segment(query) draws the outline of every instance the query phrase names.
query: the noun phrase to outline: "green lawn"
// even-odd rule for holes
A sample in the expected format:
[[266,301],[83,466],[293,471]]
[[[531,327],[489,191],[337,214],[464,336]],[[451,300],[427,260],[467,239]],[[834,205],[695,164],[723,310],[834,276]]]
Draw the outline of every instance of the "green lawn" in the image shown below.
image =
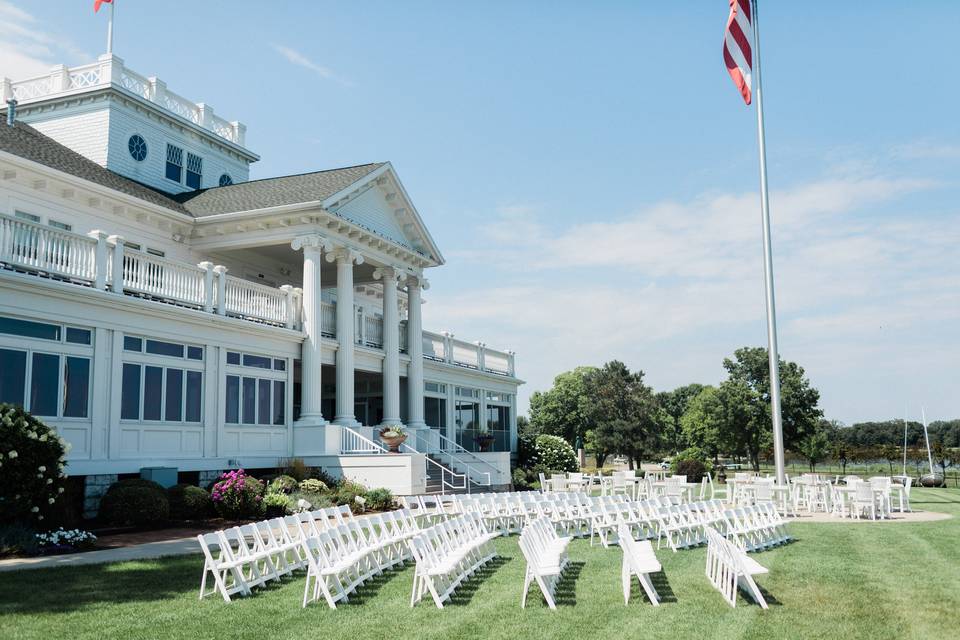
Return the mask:
[[[569,549],[573,566],[561,588],[558,610],[552,613],[533,591],[525,611],[518,608],[524,568],[515,537],[497,541],[503,560],[457,591],[454,603],[439,611],[427,600],[411,610],[408,606],[413,570],[394,571],[367,587],[336,611],[315,604],[304,610],[300,608],[304,579],[301,575],[228,605],[217,599],[196,600],[202,562],[199,556],[107,565],[0,574],[0,638],[266,638],[352,639],[411,638],[446,640],[457,638],[645,638],[843,638],[956,638],[960,624],[960,519],[914,524],[791,524],[797,542],[753,556],[771,571],[759,580],[772,607],[764,612],[741,597],[736,609],[729,608],[704,577],[704,549],[657,553],[665,571],[654,579],[665,602],[656,610],[643,599],[635,582],[630,606],[624,606],[619,589],[620,550],[591,547],[587,541],[575,541]],[[915,508],[960,514],[960,490],[915,490]]]

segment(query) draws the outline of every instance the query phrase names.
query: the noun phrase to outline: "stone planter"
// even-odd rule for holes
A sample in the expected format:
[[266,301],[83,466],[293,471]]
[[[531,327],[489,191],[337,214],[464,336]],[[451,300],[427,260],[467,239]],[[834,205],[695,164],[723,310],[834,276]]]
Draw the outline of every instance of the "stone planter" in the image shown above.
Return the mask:
[[392,453],[399,453],[399,449],[400,445],[404,443],[407,439],[407,435],[403,435],[395,437],[386,437],[381,435],[381,439],[387,446],[391,454]]

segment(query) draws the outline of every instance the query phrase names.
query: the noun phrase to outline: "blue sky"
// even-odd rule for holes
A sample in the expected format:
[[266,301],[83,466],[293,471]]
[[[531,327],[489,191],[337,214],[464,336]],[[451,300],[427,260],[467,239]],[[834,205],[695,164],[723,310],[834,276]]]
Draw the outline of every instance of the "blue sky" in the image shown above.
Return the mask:
[[[448,261],[430,275],[424,326],[517,351],[522,405],[560,371],[617,357],[644,371],[656,389],[722,379],[722,359],[740,346],[765,344],[755,122],[724,70],[721,53],[726,1],[648,2],[219,2],[118,0],[115,50],[133,69],[165,79],[171,89],[248,124],[248,145],[264,158],[253,167],[253,178],[383,160],[392,161]],[[827,416],[845,421],[919,415],[921,404],[932,419],[959,416],[960,214],[960,121],[957,117],[960,3],[928,0],[920,12],[904,3],[879,1],[810,8],[809,3],[762,2],[760,12],[781,356],[801,363],[820,392]],[[20,77],[63,63],[82,64],[102,52],[107,20],[86,1],[0,2],[0,75]]]

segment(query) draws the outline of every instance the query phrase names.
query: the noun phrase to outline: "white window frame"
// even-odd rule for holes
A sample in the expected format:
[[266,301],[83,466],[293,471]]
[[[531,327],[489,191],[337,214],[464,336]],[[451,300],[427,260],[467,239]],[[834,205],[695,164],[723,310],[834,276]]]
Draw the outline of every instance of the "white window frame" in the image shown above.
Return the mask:
[[[209,387],[205,372],[204,360],[189,360],[185,357],[167,356],[146,353],[144,343],[144,352],[122,350],[121,373],[124,364],[134,364],[140,366],[138,418],[120,418],[121,424],[138,424],[176,426],[198,426],[203,424],[205,415],[204,391]],[[144,395],[146,381],[145,366],[153,366],[162,368],[161,385],[161,398],[160,402],[161,416],[160,420],[144,419],[145,400]],[[166,420],[166,398],[168,370],[172,368],[184,371],[182,386],[181,403],[181,420],[177,421]],[[198,421],[187,421],[187,371],[199,372],[201,381],[200,401],[200,415]],[[129,337],[145,338],[138,335]]]
[[[56,416],[37,416],[42,419],[56,420],[58,422],[91,423],[92,403],[92,395],[95,377],[93,339],[90,346],[65,342],[66,327],[57,323],[47,323],[62,326],[61,341],[39,339],[10,334],[0,334],[0,348],[27,353],[24,377],[24,396],[21,403],[25,410],[32,411],[28,404],[32,380],[33,353],[58,356],[60,360],[58,367],[60,372],[57,391],[58,404]],[[64,381],[66,373],[66,360],[67,356],[86,358],[89,362],[89,382],[87,392],[87,417],[63,417],[65,401],[64,392]]]
[[[281,356],[247,352],[233,349],[229,349],[225,351],[241,353],[240,365],[228,364],[224,355],[224,370],[222,374],[224,417],[224,426],[232,428],[262,429],[266,428],[285,429],[291,418],[289,409],[286,403],[287,396],[291,391],[290,387],[292,383],[289,376],[290,364],[288,358]],[[227,422],[226,392],[228,376],[235,376],[239,377],[238,412],[238,422]],[[256,392],[254,396],[254,409],[255,423],[243,423],[243,378],[250,378],[256,380]],[[259,390],[260,380],[270,380],[271,405],[269,414],[270,418],[269,423],[265,424],[259,422],[260,403]],[[273,419],[278,400],[274,385],[276,381],[284,382],[284,391],[279,400],[283,407],[284,424],[274,424]],[[243,355],[251,355],[269,358],[271,362],[271,369],[266,369],[243,365]],[[273,360],[282,360],[287,362],[285,370],[275,370]]]

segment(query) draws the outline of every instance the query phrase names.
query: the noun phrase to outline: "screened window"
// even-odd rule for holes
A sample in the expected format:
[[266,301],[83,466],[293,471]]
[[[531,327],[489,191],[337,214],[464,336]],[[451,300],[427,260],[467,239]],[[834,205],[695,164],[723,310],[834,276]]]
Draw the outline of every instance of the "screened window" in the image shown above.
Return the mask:
[[125,420],[134,420],[195,423],[201,421],[203,380],[202,372],[172,367],[164,367],[124,362],[122,376],[121,418]]
[[85,418],[88,414],[88,409],[90,382],[90,360],[87,358],[67,356],[64,377],[64,404],[63,417]]
[[247,354],[243,354],[243,366],[253,367],[266,369],[270,369],[272,365],[271,359],[266,357]]
[[182,183],[183,165],[183,149],[167,143],[166,177],[178,183]]
[[229,424],[260,425],[264,426],[285,424],[285,390],[286,386],[284,381],[233,375],[227,375],[226,379],[225,396],[225,422]]
[[66,342],[70,343],[86,345],[90,345],[91,343],[92,332],[89,330],[70,327],[66,327]]
[[61,337],[61,326],[35,322],[13,318],[4,317],[0,317],[0,333],[47,340],[60,341]]
[[26,383],[26,373],[27,353],[24,351],[4,349],[0,349],[0,402],[23,406]]
[[187,156],[186,181],[186,185],[193,189],[198,189],[201,187],[202,179],[202,158],[189,152]]
[[21,211],[15,211],[15,217],[21,219],[26,220],[30,222],[39,223],[41,220],[40,216]]

